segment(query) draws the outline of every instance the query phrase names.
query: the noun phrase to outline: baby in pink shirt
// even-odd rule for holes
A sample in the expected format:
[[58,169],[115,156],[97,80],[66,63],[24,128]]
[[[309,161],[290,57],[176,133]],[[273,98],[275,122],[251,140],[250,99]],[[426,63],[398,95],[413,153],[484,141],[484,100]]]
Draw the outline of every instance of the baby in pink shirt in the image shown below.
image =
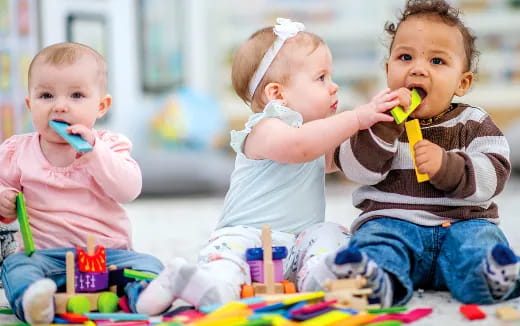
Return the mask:
[[[112,103],[112,98],[107,93],[107,70],[104,58],[88,46],[72,43],[60,43],[45,48],[34,57],[29,69],[29,93],[25,103],[31,113],[36,132],[10,137],[0,147],[0,223],[10,223],[16,220],[16,194],[21,191],[24,195],[36,250],[31,257],[27,257],[21,252],[9,256],[4,262],[2,276],[7,298],[17,317],[30,323],[50,323],[54,316],[53,293],[65,283],[65,252],[76,246],[85,246],[88,234],[95,235],[96,243],[106,248],[107,263],[151,273],[158,273],[162,268],[161,262],[151,256],[131,251],[130,222],[121,203],[133,200],[140,194],[142,178],[139,166],[130,155],[132,144],[125,136],[107,131],[98,131],[93,129],[96,120],[105,115]],[[68,123],[67,133],[79,135],[93,147],[91,152],[79,153],[48,125],[51,119]],[[139,291],[127,292],[131,308],[134,304]],[[18,244],[22,246],[21,237],[17,235]]]

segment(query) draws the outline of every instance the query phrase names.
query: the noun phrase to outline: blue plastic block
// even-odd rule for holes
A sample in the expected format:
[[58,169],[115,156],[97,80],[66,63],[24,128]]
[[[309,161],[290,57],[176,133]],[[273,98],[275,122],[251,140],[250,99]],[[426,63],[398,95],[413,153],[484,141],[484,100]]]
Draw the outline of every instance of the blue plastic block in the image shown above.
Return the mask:
[[[250,248],[246,250],[246,259],[247,261],[258,260],[263,260],[263,249],[261,248]],[[275,260],[283,259],[287,257],[288,252],[286,247],[282,246],[274,246],[276,247],[272,247],[272,259]]]
[[75,134],[69,134],[66,130],[69,124],[59,121],[51,120],[48,125],[52,128],[63,138],[78,152],[82,153],[84,152],[88,152],[92,151],[92,146],[80,136]]

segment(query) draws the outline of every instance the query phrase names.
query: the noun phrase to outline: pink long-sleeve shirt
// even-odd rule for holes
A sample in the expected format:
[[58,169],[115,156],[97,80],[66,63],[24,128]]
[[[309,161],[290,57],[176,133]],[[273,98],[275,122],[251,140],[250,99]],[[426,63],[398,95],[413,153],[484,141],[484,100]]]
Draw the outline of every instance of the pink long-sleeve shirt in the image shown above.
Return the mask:
[[[67,167],[56,167],[51,165],[44,156],[40,147],[38,133],[33,133],[13,136],[0,145],[0,192],[8,189],[23,191],[34,242],[37,249],[78,246],[85,246],[87,234],[95,235],[96,244],[115,249],[131,249],[131,234],[129,218],[120,203],[134,200],[141,192],[142,178],[139,166],[130,156],[131,142],[124,136],[106,131],[96,131],[96,141],[92,152],[84,154]],[[24,248],[20,232],[16,236],[20,251]]]

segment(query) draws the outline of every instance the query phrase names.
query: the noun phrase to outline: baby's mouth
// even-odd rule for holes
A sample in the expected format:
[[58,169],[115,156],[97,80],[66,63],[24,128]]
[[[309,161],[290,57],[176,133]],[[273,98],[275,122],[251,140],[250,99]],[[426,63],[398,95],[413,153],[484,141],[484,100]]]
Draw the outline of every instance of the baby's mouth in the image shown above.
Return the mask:
[[423,101],[426,96],[427,96],[427,92],[421,87],[413,87],[409,90],[411,90],[415,89]]

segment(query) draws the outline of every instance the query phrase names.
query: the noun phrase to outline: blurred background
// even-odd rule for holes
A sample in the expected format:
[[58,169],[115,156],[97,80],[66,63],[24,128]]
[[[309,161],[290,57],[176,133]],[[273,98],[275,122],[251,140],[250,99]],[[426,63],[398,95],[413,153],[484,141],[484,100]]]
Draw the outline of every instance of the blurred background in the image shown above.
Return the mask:
[[[33,55],[43,47],[56,42],[71,41],[90,45],[106,57],[109,69],[109,90],[115,101],[109,113],[97,126],[126,134],[134,143],[133,155],[139,162],[143,171],[143,196],[170,195],[217,194],[223,198],[233,166],[234,156],[228,149],[229,129],[241,129],[250,112],[233,92],[230,80],[230,64],[233,51],[256,29],[273,24],[276,17],[288,17],[305,23],[308,30],[320,35],[330,46],[334,59],[334,78],[340,87],[340,108],[348,109],[367,100],[385,85],[384,64],[387,40],[383,27],[386,20],[395,21],[404,0],[170,0],[0,0],[0,142],[15,133],[32,131],[31,120],[24,103],[27,86],[27,69]],[[520,0],[453,0],[455,4],[465,12],[464,20],[476,33],[481,54],[477,84],[462,101],[485,108],[506,133],[511,143],[513,165],[520,166]]]

